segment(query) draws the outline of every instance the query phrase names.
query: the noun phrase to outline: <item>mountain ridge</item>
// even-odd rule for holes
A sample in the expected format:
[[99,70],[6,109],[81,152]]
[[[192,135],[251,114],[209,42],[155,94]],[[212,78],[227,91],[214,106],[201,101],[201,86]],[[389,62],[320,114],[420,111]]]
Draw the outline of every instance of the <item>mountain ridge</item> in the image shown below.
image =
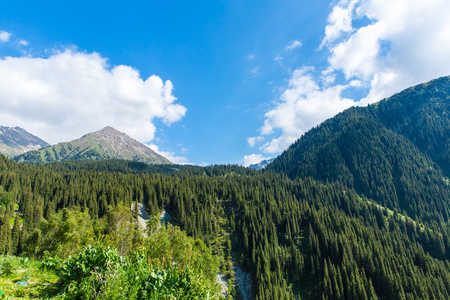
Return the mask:
[[17,126],[14,127],[0,126],[0,152],[10,157],[13,157],[31,150],[35,150],[43,147],[50,146],[47,142],[32,134],[28,132],[22,128]]
[[30,163],[34,164],[70,160],[92,160],[115,159],[122,159],[148,163],[149,164],[172,164],[169,160],[158,154],[145,145],[130,137],[126,134],[117,130],[110,126],[108,126],[97,131],[86,134],[81,137],[70,142],[64,142],[35,151],[31,151],[15,157],[15,161]]
[[266,159],[261,161],[258,163],[252,164],[247,167],[254,170],[261,170],[267,167],[267,165],[271,163],[275,158],[269,158],[271,159]]
[[437,218],[450,219],[450,188],[445,177],[449,175],[450,121],[450,77],[442,77],[426,83],[417,85],[366,107],[353,107],[348,109],[307,132],[271,163],[265,170],[283,173],[292,178],[302,178],[311,177],[322,182],[337,182],[354,189],[360,194],[375,200],[378,204],[407,213],[408,215],[430,221]]

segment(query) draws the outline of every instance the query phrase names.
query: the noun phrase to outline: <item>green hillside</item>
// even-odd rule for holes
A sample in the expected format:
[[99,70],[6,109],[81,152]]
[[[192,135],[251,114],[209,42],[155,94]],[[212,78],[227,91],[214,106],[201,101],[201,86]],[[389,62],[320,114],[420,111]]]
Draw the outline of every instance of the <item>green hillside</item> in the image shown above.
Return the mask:
[[[219,166],[179,170],[170,174],[149,173],[129,174],[117,172],[124,164],[118,164],[114,172],[96,171],[91,161],[91,169],[72,170],[22,164],[0,157],[0,184],[8,195],[5,199],[17,199],[20,215],[23,219],[23,227],[8,222],[15,214],[11,200],[0,209],[0,252],[34,257],[39,260],[46,256],[77,254],[89,243],[105,242],[122,253],[132,253],[146,245],[152,245],[152,250],[165,255],[151,257],[160,261],[171,248],[163,239],[157,243],[145,244],[145,238],[138,235],[125,223],[114,230],[117,217],[123,215],[132,220],[136,212],[124,209],[136,201],[142,202],[152,216],[164,209],[173,217],[173,223],[195,239],[200,239],[220,261],[221,271],[229,277],[231,299],[237,297],[233,265],[237,264],[251,275],[253,299],[367,299],[445,299],[450,297],[450,243],[448,227],[435,224],[419,223],[379,206],[339,184],[322,184],[314,180],[289,179],[281,175],[257,172],[234,166]],[[82,281],[61,281],[55,288],[62,289],[68,286],[82,284]],[[72,218],[63,208],[81,209]],[[125,290],[133,291],[133,283],[129,280]],[[116,285],[104,291],[110,293]],[[101,169],[104,162],[98,162]],[[80,261],[86,254],[80,254]],[[180,249],[189,245],[185,243]]]
[[323,182],[339,182],[376,201],[380,204],[428,222],[435,220],[447,222],[450,216],[449,209],[450,189],[445,175],[448,171],[448,146],[450,134],[449,76],[411,88],[371,106],[351,108],[326,121],[308,132],[292,145],[268,166],[266,170],[284,173],[293,178],[302,178],[311,177]]

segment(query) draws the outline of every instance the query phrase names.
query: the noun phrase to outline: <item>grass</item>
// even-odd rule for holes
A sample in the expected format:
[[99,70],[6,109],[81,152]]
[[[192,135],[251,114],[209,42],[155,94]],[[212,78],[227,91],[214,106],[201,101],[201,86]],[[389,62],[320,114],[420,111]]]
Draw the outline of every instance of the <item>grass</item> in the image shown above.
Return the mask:
[[[41,264],[39,261],[31,260],[24,258],[9,256],[0,256],[0,299],[54,299],[59,290],[56,284],[59,278],[54,272],[40,268]],[[26,281],[26,286],[22,283]]]
[[[13,227],[15,220],[15,218],[19,218],[19,225],[22,225],[23,224],[23,220],[18,213],[15,213],[13,219],[12,217],[9,221],[11,228]],[[19,208],[19,206],[16,202],[14,205],[14,210],[18,210]]]

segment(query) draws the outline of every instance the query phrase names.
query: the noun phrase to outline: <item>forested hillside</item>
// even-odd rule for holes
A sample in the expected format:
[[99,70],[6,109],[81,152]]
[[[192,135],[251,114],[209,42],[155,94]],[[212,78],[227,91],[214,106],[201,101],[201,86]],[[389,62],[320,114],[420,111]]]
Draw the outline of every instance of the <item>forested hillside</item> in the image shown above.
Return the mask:
[[281,172],[292,178],[302,178],[311,177],[323,182],[338,182],[379,203],[425,222],[449,222],[450,192],[448,177],[449,165],[450,122],[450,77],[444,77],[427,83],[413,87],[371,106],[351,108],[326,121],[319,126],[309,131],[266,168],[270,171]]
[[369,112],[388,128],[401,134],[417,146],[419,150],[431,158],[444,172],[448,176],[450,176],[450,77],[442,77],[421,85],[417,85],[369,107]]
[[[146,255],[160,261],[162,257],[155,257],[156,251],[172,249],[162,241],[150,244],[157,248],[148,248],[144,238],[138,238],[134,231],[117,231],[111,226],[119,215],[128,215],[130,221],[137,215],[129,209],[133,201],[143,202],[152,216],[164,209],[171,214],[174,223],[191,236],[204,242],[215,259],[219,260],[222,270],[233,280],[231,268],[233,260],[252,275],[252,291],[255,299],[384,299],[445,299],[450,297],[450,242],[447,228],[443,223],[433,222],[419,223],[378,205],[340,184],[323,184],[311,179],[290,179],[283,175],[257,172],[234,166],[217,166],[205,168],[188,168],[168,174],[120,172],[120,165],[115,166],[113,171],[97,171],[90,162],[90,170],[62,164],[57,167],[19,164],[0,156],[0,185],[2,189],[2,204],[0,210],[0,252],[41,258],[47,255],[56,255],[69,245],[74,254],[95,241],[105,243],[124,254],[133,252],[144,247]],[[76,229],[70,234],[58,235],[54,228],[72,228],[63,226],[64,222],[82,225],[89,221],[91,231]],[[61,285],[76,286],[81,283],[62,280]],[[63,237],[55,248],[48,241]],[[212,277],[199,269],[202,275],[205,280]],[[91,252],[81,252],[82,257],[89,257]],[[125,223],[121,226],[132,226],[133,222]],[[127,255],[135,264],[137,259]],[[74,233],[86,232],[82,237]]]

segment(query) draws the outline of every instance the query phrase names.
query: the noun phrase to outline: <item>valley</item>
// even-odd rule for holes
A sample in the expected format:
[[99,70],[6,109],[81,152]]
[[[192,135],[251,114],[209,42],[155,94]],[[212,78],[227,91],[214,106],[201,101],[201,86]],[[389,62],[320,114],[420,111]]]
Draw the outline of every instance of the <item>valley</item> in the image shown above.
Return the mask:
[[[49,146],[11,158],[0,155],[0,286],[13,299],[39,297],[43,299],[253,299],[450,299],[450,188],[448,184],[450,132],[450,77],[444,77],[408,89],[367,107],[353,107],[324,122],[303,135],[278,157],[253,169],[234,165],[215,165],[204,167],[173,164],[163,157],[143,158],[147,150],[125,135],[109,127],[71,142]],[[48,288],[19,289],[14,282],[25,281]],[[44,270],[52,280],[43,282]],[[28,276],[17,270],[30,270]]]

